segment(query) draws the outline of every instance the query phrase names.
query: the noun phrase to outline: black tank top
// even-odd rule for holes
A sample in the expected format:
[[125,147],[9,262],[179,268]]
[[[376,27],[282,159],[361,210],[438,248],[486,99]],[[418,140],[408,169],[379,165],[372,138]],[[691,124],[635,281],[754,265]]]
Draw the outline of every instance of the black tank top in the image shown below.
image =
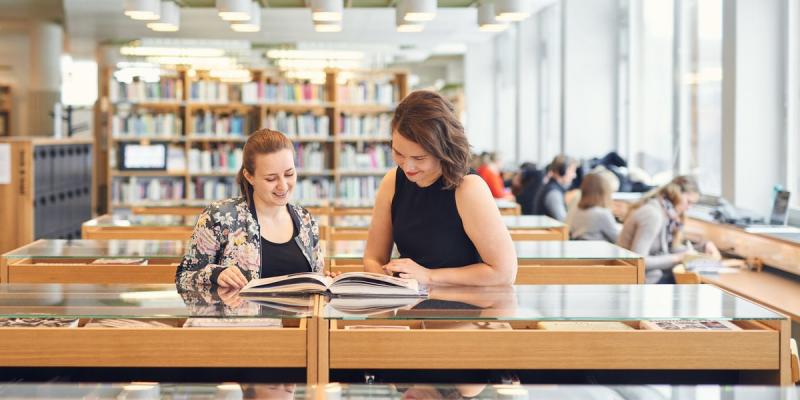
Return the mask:
[[402,258],[410,258],[420,265],[429,268],[460,267],[482,262],[480,256],[476,248],[464,230],[463,223],[457,209],[454,190],[444,190],[441,177],[430,186],[423,188],[408,180],[403,171],[397,167],[395,191],[391,207],[392,215],[392,232],[395,243]]
[[284,243],[275,243],[267,240],[261,235],[261,245],[262,255],[261,262],[260,277],[264,278],[284,275],[302,272],[312,272],[308,261],[303,254],[295,239],[299,235],[298,225],[294,224],[292,239]]

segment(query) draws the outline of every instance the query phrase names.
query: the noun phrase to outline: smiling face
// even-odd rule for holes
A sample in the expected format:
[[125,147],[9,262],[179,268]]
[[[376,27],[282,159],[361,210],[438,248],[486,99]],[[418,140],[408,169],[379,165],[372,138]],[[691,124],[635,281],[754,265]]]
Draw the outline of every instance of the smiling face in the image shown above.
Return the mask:
[[267,206],[285,206],[290,200],[294,190],[297,181],[294,159],[294,154],[292,150],[288,149],[284,149],[268,154],[260,154],[255,157],[255,166],[252,176],[248,171],[244,171],[245,177],[254,189],[254,197]]
[[406,138],[395,131],[392,135],[392,147],[393,159],[409,180],[421,187],[428,186],[437,180],[442,174],[441,162],[435,157],[424,150],[422,146]]

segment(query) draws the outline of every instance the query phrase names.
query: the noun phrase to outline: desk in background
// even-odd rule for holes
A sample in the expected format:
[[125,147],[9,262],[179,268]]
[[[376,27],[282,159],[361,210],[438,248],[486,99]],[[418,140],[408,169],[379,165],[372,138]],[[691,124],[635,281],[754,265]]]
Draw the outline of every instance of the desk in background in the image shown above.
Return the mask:
[[[0,258],[0,281],[4,283],[100,283],[104,284],[119,283],[174,283],[176,270],[186,250],[186,241],[109,240],[39,240],[30,244],[4,254]],[[114,264],[112,259],[145,259],[148,265]],[[92,264],[96,259],[105,259],[113,263]]]
[[[513,240],[569,240],[569,227],[561,222],[546,216],[535,215],[506,215],[501,217],[509,231]],[[348,216],[333,216],[320,220],[320,226],[326,226],[327,240],[366,240],[370,223],[370,216],[362,216],[350,215]]]
[[[631,284],[644,283],[644,259],[639,255],[604,241],[514,241],[519,267],[515,284]],[[326,264],[331,270],[343,272],[363,270],[363,258],[366,242],[360,241],[332,240],[325,244],[327,250]],[[400,256],[395,252],[394,257]]]
[[111,215],[103,215],[83,223],[81,228],[83,239],[104,240],[131,240],[135,239],[148,240],[190,240],[198,216],[164,215],[140,215],[122,216],[113,214]]

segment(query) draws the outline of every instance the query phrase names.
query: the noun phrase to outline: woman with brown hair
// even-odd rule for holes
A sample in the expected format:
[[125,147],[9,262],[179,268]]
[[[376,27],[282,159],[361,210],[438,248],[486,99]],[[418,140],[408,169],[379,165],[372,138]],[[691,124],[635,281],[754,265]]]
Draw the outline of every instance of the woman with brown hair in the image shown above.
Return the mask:
[[243,164],[237,176],[242,196],[212,203],[200,216],[191,239],[190,246],[176,273],[177,288],[192,288],[214,284],[227,288],[240,289],[251,279],[282,275],[299,272],[322,272],[323,261],[317,223],[307,210],[300,206],[289,204],[296,182],[293,144],[284,134],[273,130],[261,129],[251,134],[243,148]]
[[[485,182],[477,175],[469,172],[469,145],[461,123],[454,117],[452,105],[439,94],[428,91],[415,91],[407,96],[397,107],[392,123],[392,148],[394,160],[398,166],[384,176],[377,194],[364,259],[365,269],[370,272],[393,274],[417,280],[424,285],[448,284],[463,285],[505,285],[513,283],[517,269],[516,253],[509,233],[502,221],[499,211]],[[390,256],[393,243],[397,245],[401,258],[391,260]]]
[[577,209],[567,215],[566,223],[569,227],[571,239],[580,240],[604,240],[612,243],[616,243],[621,227],[617,223],[610,209],[612,202],[611,195],[613,190],[611,182],[599,173],[590,173],[584,177],[580,187],[581,195]]

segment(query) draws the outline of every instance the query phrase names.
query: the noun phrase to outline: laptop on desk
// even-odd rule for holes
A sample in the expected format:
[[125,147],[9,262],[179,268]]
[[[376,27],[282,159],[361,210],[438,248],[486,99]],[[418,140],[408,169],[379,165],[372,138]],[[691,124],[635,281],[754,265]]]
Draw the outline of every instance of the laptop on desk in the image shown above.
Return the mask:
[[770,215],[769,224],[748,224],[743,226],[744,230],[751,233],[800,233],[800,228],[789,226],[787,225],[790,194],[788,191],[778,191],[775,196],[771,213]]

